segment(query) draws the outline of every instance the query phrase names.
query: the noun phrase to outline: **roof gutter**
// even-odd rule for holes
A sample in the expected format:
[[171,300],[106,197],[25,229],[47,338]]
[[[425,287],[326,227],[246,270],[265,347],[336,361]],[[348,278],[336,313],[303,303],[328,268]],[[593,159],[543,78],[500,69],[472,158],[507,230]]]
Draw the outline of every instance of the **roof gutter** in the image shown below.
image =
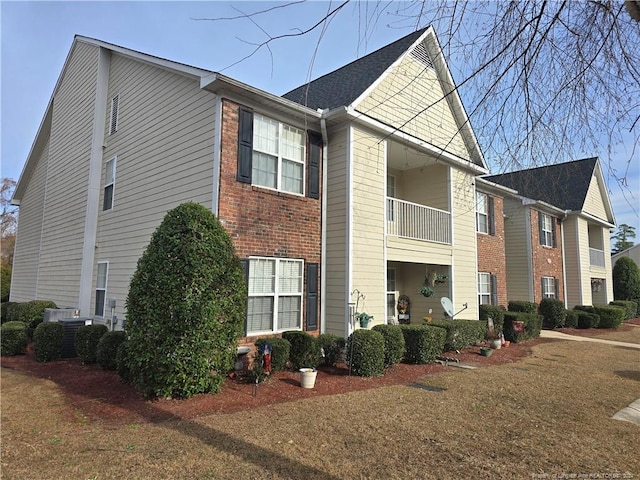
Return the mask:
[[612,229],[616,227],[616,225],[590,214],[580,210],[575,210],[577,211],[567,211],[568,214],[573,214],[585,217],[590,220],[595,222],[601,225]]

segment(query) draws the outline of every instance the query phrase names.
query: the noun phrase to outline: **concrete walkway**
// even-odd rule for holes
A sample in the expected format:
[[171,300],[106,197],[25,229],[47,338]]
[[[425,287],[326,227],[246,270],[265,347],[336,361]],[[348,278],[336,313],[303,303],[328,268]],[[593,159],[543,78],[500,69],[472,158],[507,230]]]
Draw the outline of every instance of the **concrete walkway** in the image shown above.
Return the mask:
[[[615,346],[639,349],[640,351],[640,344],[629,343],[602,339],[585,337],[570,335],[555,331],[549,330],[542,330],[540,337],[545,338],[550,338],[564,340],[601,343]],[[640,399],[637,399],[628,406],[624,408],[611,417],[613,419],[631,422],[640,425]]]

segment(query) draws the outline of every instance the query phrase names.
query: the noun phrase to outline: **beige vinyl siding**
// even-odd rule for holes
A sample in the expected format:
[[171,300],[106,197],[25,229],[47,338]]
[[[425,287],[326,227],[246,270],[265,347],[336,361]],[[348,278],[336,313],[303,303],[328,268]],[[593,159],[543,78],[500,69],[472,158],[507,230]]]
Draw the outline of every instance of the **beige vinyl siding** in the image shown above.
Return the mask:
[[581,275],[580,279],[580,283],[578,291],[583,305],[592,305],[591,287],[590,282],[591,273],[589,250],[588,223],[585,219],[577,217],[576,228],[578,246],[577,255],[577,261],[579,262]]
[[509,198],[504,198],[505,232],[506,271],[508,290],[508,300],[515,300],[532,301],[530,287],[532,273],[530,245],[530,234],[529,221],[530,209],[517,200]]
[[[213,185],[213,150],[215,118],[215,96],[200,89],[197,80],[112,53],[109,77],[108,100],[119,94],[118,132],[108,135],[110,108],[107,109],[105,121],[105,148],[103,158],[97,244],[94,266],[92,309],[94,304],[97,262],[109,261],[109,271],[106,297],[116,299],[117,304],[115,312],[119,319],[124,318],[129,284],[139,258],[148,244],[152,234],[169,210],[185,202],[192,201],[211,208]],[[113,209],[102,211],[104,191],[105,165],[113,156],[117,156]]]
[[328,148],[327,169],[327,189],[326,238],[325,271],[326,285],[324,294],[325,298],[325,332],[341,336],[346,336],[346,306],[348,302],[346,281],[348,264],[347,255],[347,225],[348,205],[347,198],[348,192],[347,157],[349,148],[347,130],[331,132]]
[[581,270],[579,251],[579,243],[578,226],[580,219],[576,216],[570,216],[563,222],[563,236],[565,263],[565,275],[566,279],[565,292],[568,307],[572,308],[576,305],[584,305],[581,293]]
[[609,220],[606,212],[604,198],[605,193],[603,193],[595,175],[591,179],[590,185],[586,196],[583,208],[583,212],[590,214],[605,221]]
[[19,220],[13,264],[13,272],[11,288],[11,300],[20,302],[32,300],[37,298],[38,261],[40,254],[40,246],[42,231],[42,226],[49,143],[47,141],[40,154],[34,171],[28,180],[28,184],[21,202],[23,206],[19,207]]
[[463,303],[468,303],[468,308],[459,318],[478,319],[477,282],[476,236],[475,217],[475,199],[474,176],[456,169],[451,169],[451,175],[453,192],[452,197],[453,249],[453,274],[451,279],[452,297],[456,311],[462,308]]
[[605,261],[605,273],[604,278],[606,278],[606,288],[607,298],[606,304],[614,299],[613,288],[612,271],[613,265],[610,252],[611,252],[611,248],[609,232],[608,228],[603,228],[604,243]]
[[356,106],[357,111],[397,128],[404,132],[426,141],[465,159],[470,159],[470,155],[466,147],[450,108],[434,69],[428,68],[407,55],[373,90],[373,91]]
[[94,115],[94,104],[99,47],[76,42],[54,98],[45,191],[42,235],[37,292],[39,298],[53,300],[59,306],[77,306],[78,302],[87,197],[89,163]]
[[385,323],[386,266],[384,256],[384,247],[385,181],[386,177],[385,158],[385,142],[374,134],[353,127],[353,146],[351,194],[353,203],[351,224],[352,232],[352,289],[357,289],[366,296],[364,303],[360,302],[360,309],[374,316],[374,324]]
[[449,166],[442,164],[434,164],[423,167],[404,171],[401,177],[402,188],[403,194],[400,198],[423,205],[442,210],[449,211],[449,194],[448,190],[449,180]]

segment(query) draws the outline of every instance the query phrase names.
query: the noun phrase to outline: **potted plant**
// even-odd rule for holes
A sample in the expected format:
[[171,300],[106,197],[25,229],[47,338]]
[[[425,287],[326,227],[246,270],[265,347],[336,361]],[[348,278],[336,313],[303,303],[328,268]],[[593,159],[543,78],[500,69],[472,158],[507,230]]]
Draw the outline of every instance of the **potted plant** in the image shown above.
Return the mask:
[[433,288],[432,288],[426,284],[422,286],[419,292],[419,293],[425,297],[431,297],[435,293]]
[[356,318],[359,322],[361,328],[367,328],[370,320],[373,320],[374,317],[365,312],[361,312],[363,313],[356,313],[355,316]]

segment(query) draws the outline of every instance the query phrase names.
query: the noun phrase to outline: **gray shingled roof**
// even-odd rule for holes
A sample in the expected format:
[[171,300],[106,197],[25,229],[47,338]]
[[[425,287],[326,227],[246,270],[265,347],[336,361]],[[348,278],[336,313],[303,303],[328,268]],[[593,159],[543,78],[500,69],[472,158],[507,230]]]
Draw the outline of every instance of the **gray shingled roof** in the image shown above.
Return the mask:
[[428,28],[427,27],[410,34],[386,46],[350,63],[307,84],[301,86],[283,95],[284,98],[288,99],[314,109],[328,109],[350,105],[398,59]]
[[516,190],[523,196],[548,203],[564,210],[575,211],[582,210],[596,164],[598,158],[594,157],[558,164],[534,168],[507,173],[482,177],[487,180]]

